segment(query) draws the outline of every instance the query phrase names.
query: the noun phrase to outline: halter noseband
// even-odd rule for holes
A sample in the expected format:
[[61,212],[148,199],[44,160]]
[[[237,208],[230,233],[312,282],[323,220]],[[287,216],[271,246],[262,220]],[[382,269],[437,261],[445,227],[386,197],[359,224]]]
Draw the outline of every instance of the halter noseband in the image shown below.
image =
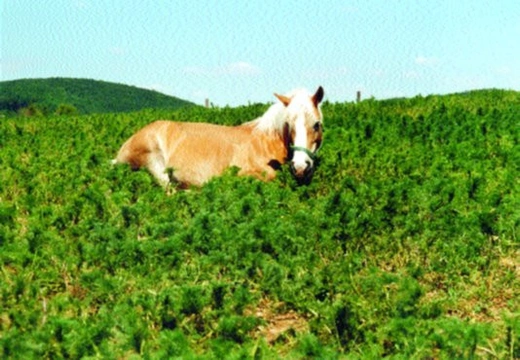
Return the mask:
[[311,160],[315,161],[316,159],[316,153],[314,153],[308,149],[304,147],[296,146],[291,145],[290,148],[293,153],[295,152],[293,151],[301,151],[307,154]]
[[[289,158],[293,158],[294,151],[301,151],[307,154],[312,161],[316,161],[317,156],[315,152],[313,152],[308,149],[304,147],[299,146],[295,146],[290,143],[291,138],[290,140],[289,131],[290,131],[289,124],[286,122],[284,125],[283,131],[283,135],[286,148],[289,150]],[[319,148],[319,146],[316,150],[316,153]]]

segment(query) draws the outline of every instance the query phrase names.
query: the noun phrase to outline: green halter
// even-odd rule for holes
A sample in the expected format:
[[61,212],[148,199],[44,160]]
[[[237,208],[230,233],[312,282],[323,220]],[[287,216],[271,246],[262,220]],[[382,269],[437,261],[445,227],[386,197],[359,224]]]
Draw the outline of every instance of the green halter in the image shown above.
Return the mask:
[[311,160],[315,161],[316,159],[316,154],[312,152],[308,149],[304,147],[296,146],[290,146],[290,148],[293,152],[296,151],[300,151],[304,152],[308,155]]

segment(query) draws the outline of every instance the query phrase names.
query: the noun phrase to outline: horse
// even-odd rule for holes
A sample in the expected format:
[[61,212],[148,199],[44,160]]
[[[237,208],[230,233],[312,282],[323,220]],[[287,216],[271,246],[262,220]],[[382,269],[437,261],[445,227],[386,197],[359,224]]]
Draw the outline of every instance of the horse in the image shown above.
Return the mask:
[[256,119],[237,126],[228,126],[203,123],[158,120],[145,126],[129,138],[121,147],[112,164],[127,163],[134,171],[145,166],[165,189],[172,183],[177,188],[185,189],[191,186],[200,186],[231,167],[239,168],[238,175],[249,175],[265,181],[274,179],[282,164],[290,161],[290,171],[299,184],[307,184],[311,181],[316,163],[316,153],[322,144],[323,130],[323,118],[320,106],[325,92],[321,85],[313,95],[302,89],[295,90],[285,95],[274,94],[279,101],[271,105],[263,115]]

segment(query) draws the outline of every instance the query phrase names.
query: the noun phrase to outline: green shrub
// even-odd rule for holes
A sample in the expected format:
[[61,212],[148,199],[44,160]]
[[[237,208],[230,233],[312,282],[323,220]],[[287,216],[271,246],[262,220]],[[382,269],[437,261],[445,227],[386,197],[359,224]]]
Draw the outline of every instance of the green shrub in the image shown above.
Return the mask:
[[167,196],[149,173],[109,164],[122,142],[143,125],[160,118],[234,125],[258,116],[268,107],[262,104],[236,108],[153,110],[122,114],[72,115],[3,118],[0,127],[0,357],[48,358],[73,357],[284,358],[379,358],[383,357],[422,358],[519,358],[518,237],[520,230],[520,129],[517,124],[520,107],[519,92],[491,90],[462,94],[323,105],[325,137],[313,183],[299,188],[285,166],[276,180],[268,183],[237,176],[234,168],[200,188]]

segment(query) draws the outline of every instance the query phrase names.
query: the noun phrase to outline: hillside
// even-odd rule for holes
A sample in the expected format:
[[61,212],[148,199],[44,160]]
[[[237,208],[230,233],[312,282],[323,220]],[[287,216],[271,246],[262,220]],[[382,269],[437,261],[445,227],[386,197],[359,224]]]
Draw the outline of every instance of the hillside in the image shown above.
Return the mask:
[[59,117],[5,117],[0,123],[0,358],[29,359],[44,358],[264,359],[520,359],[520,126],[520,91],[484,90],[451,95],[323,104],[324,140],[319,152],[319,165],[310,186],[297,186],[284,165],[275,181],[266,183],[229,172],[201,187],[168,196],[147,171],[132,171],[129,166],[109,165],[122,143],[139,128],[159,118],[233,125],[260,116],[269,106],[262,104],[232,108],[187,107],[177,110],[156,109],[127,113],[109,113]]
[[48,78],[46,79],[25,79],[0,82],[0,113],[19,113],[27,115],[66,114],[78,113],[82,114],[135,111],[148,108],[163,109],[175,109],[187,106],[193,106],[194,104],[184,100],[157,92],[126,85],[87,79],[61,78]]

